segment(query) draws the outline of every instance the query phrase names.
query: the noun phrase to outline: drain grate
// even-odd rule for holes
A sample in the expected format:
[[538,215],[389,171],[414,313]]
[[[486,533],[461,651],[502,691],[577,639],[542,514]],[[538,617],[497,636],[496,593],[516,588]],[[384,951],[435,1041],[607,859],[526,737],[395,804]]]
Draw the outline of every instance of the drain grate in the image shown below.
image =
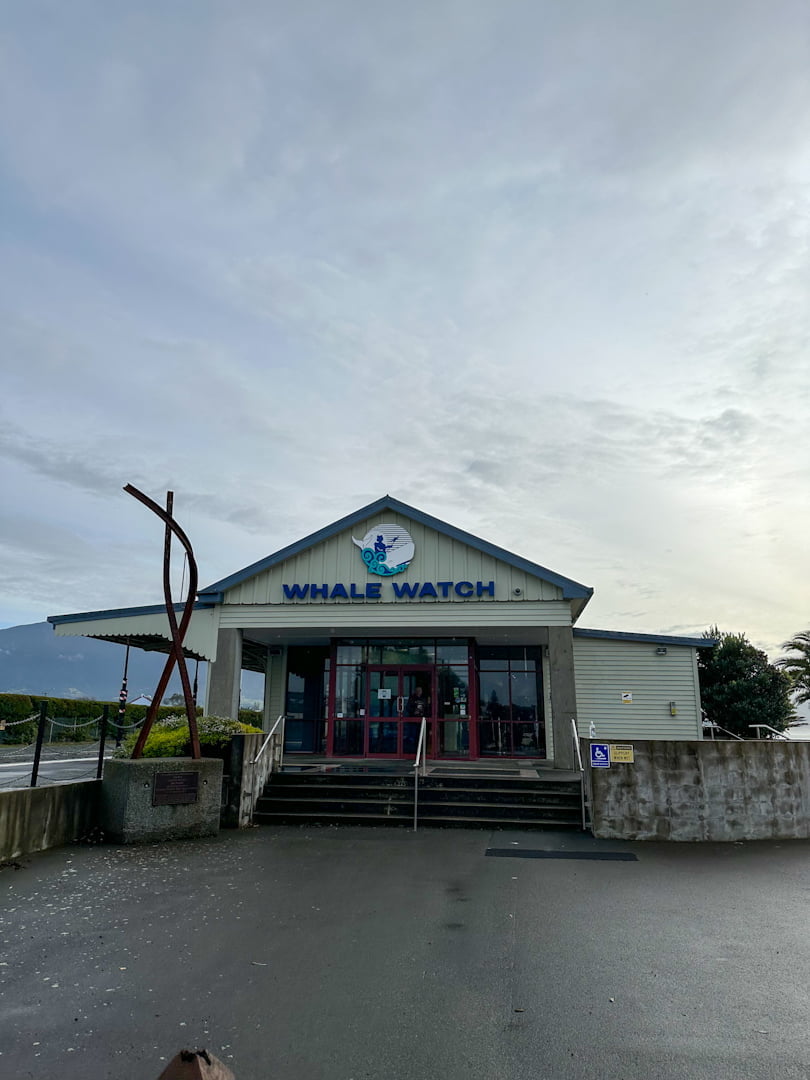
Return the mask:
[[593,861],[638,861],[637,855],[628,852],[551,850],[511,849],[488,848],[485,852],[485,856],[506,858],[541,859],[588,860]]

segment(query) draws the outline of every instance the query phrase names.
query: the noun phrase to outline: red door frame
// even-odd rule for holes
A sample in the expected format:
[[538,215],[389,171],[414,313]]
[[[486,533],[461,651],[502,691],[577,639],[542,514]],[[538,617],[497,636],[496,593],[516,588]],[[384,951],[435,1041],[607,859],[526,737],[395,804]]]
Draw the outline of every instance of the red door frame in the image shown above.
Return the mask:
[[[421,672],[428,674],[430,679],[430,691],[431,713],[427,718],[428,722],[427,730],[429,746],[435,746],[436,704],[437,674],[435,664],[367,664],[365,668],[366,672],[366,696],[364,734],[364,758],[378,759],[411,760],[411,755],[402,753],[403,737],[403,723],[408,722],[418,722],[419,718],[406,716],[404,712],[393,717],[372,717],[371,712],[372,686],[372,672],[397,673],[397,698],[404,698],[403,683],[406,675]],[[382,722],[386,720],[397,723],[397,754],[370,753],[369,748],[369,723],[376,721]]]
[[[469,758],[449,758],[446,760],[478,760],[480,756],[478,724],[479,696],[477,673],[477,647],[474,639],[467,639],[468,649],[468,711],[466,719],[469,723]],[[333,638],[331,652],[328,689],[326,754],[329,758],[334,756],[334,740],[336,717],[334,708],[337,678],[336,643]],[[363,664],[366,674],[373,668],[390,670],[408,668],[432,671],[432,690],[433,712],[431,719],[433,733],[430,745],[434,748],[438,746],[438,724],[442,722],[437,718],[437,689],[439,664],[426,665],[378,664]],[[351,756],[361,759],[366,756],[365,751],[367,747],[368,701],[370,682],[367,678],[366,703],[366,716],[348,719],[362,719],[364,723],[363,745],[365,753]],[[374,758],[400,759],[393,755],[373,755]],[[400,733],[397,745],[402,745]]]

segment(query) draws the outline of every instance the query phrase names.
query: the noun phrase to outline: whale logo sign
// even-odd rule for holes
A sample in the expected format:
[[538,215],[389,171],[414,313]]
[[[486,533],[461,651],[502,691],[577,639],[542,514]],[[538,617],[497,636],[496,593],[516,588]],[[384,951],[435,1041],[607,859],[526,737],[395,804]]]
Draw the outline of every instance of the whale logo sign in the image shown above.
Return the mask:
[[387,524],[380,524],[371,529],[361,541],[352,535],[352,540],[360,549],[362,558],[369,572],[381,576],[391,576],[402,572],[407,569],[414,556],[415,549],[413,541],[408,532],[399,525]]

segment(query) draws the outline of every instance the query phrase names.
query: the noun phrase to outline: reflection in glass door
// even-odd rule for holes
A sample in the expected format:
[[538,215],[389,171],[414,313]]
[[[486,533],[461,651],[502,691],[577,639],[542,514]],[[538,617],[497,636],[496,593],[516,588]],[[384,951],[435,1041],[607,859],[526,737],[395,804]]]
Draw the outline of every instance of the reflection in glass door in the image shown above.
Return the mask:
[[433,757],[433,695],[432,691],[433,669],[415,670],[411,668],[402,670],[401,679],[403,707],[402,722],[402,756],[416,757],[422,720],[427,719],[425,753],[427,757]]

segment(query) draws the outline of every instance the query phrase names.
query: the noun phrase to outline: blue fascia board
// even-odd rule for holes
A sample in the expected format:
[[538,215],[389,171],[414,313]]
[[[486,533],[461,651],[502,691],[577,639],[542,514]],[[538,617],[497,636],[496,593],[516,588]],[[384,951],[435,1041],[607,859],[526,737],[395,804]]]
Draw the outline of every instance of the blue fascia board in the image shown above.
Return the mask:
[[[93,619],[109,619],[165,613],[166,609],[165,603],[156,605],[140,606],[125,608],[48,616],[47,621],[53,625],[85,621]],[[209,609],[214,606],[210,601],[198,601],[194,603],[193,610]],[[174,612],[182,612],[185,606],[184,604],[173,604]]]
[[573,627],[573,636],[578,637],[625,641],[669,645],[689,646],[699,648],[709,648],[717,644],[717,640],[709,638],[698,638],[628,632],[613,631]]
[[593,594],[593,589],[549,570],[429,515],[390,496],[385,496],[340,519],[332,524],[199,591],[198,595],[212,601],[220,601],[225,591],[335,536],[358,523],[385,510],[391,510],[492,557],[561,588],[565,599],[582,598],[589,599]]

